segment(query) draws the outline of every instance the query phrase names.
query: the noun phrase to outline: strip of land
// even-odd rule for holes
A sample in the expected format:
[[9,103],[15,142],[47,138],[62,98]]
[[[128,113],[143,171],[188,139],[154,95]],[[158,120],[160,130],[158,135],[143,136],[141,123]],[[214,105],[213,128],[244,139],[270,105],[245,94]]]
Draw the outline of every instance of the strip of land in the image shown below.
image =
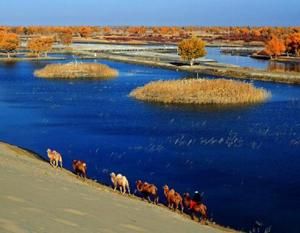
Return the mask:
[[0,183],[1,187],[0,198],[1,207],[0,210],[0,232],[12,233],[51,232],[60,232],[69,233],[80,232],[82,233],[101,232],[105,233],[120,232],[128,233],[139,232],[151,233],[156,232],[168,233],[181,232],[188,233],[201,232],[210,233],[233,232],[234,231],[211,224],[208,227],[192,221],[189,218],[173,212],[164,207],[146,203],[133,196],[123,196],[117,193],[113,192],[110,188],[89,180],[83,181],[77,178],[70,172],[64,169],[54,169],[46,162],[41,160],[39,156],[31,152],[4,143],[0,143]]
[[[198,59],[197,64],[192,67],[183,64],[179,57],[176,54],[176,46],[172,45],[162,46],[154,46],[150,45],[143,47],[128,45],[96,44],[73,44],[72,49],[67,50],[62,46],[57,46],[52,52],[55,54],[74,54],[75,56],[79,56],[83,59],[91,59],[100,58],[128,63],[145,65],[155,67],[187,72],[204,75],[211,75],[215,76],[251,80],[257,80],[271,82],[293,84],[300,85],[300,72],[294,72],[272,71],[250,68],[240,67],[228,64],[222,64],[209,59]],[[51,57],[29,58],[0,58],[0,61],[10,61],[33,60],[62,60],[67,58],[61,57]]]
[[[224,77],[241,79],[252,80],[258,80],[262,81],[282,83],[293,84],[300,84],[300,73],[294,72],[274,72],[250,68],[237,67],[223,64],[221,65],[217,63],[209,63],[197,65],[191,67],[186,65],[182,66],[177,66],[165,61],[161,61],[156,58],[147,58],[130,56],[115,54],[101,53],[97,53],[97,57],[100,58],[118,61],[129,63],[145,65],[180,71],[183,71],[198,74],[219,76],[220,77]],[[87,53],[84,54],[88,55]]]

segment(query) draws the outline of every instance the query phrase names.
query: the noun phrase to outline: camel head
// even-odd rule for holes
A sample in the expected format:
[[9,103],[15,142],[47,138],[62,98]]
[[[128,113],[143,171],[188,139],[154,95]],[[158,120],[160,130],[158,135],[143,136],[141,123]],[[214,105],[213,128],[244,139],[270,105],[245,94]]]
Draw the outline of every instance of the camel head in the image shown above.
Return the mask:
[[139,181],[136,181],[136,186],[138,191],[141,192],[142,191],[142,187],[143,183],[141,180],[137,180]]
[[184,197],[190,198],[190,194],[187,192],[188,193],[184,193],[183,196]]
[[77,160],[73,160],[72,162],[72,166],[74,170],[75,170],[77,162],[79,162]]
[[137,186],[143,183],[141,180],[137,180],[136,183]]
[[113,178],[117,177],[116,176],[114,172],[112,172],[111,174],[110,172],[110,177]]
[[168,185],[164,185],[163,188],[165,195],[169,192],[169,188]]
[[190,194],[188,193],[184,193],[183,196],[183,198],[185,206],[189,206],[189,204],[191,200]]
[[51,153],[51,149],[48,148],[47,151],[48,154]]

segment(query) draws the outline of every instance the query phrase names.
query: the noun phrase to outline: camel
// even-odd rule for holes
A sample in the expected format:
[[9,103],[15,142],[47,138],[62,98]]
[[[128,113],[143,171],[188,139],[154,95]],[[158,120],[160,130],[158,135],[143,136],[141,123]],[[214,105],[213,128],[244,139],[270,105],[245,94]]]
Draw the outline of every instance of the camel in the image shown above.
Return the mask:
[[54,150],[48,149],[47,148],[47,153],[48,157],[50,160],[50,164],[52,167],[56,167],[57,169],[58,165],[58,162],[60,162],[60,166],[62,169],[62,158],[61,154]]
[[164,194],[167,200],[168,206],[169,208],[174,209],[175,212],[179,207],[179,204],[181,208],[181,212],[182,214],[184,209],[183,204],[183,200],[180,194],[178,193],[173,189],[169,189],[168,185],[166,185],[162,188],[164,189]]
[[143,199],[146,198],[147,198],[149,202],[151,202],[151,198],[149,197],[153,197],[153,204],[158,204],[159,197],[158,196],[158,191],[157,187],[153,184],[150,184],[146,182],[141,182],[143,181],[140,180],[136,181],[136,186],[138,191],[143,195]]
[[194,219],[196,214],[201,214],[201,222],[199,217],[199,221],[203,224],[205,224],[208,218],[207,213],[207,206],[202,203],[191,203],[193,202],[192,198],[191,198],[189,193],[184,193],[183,196],[184,204],[186,208],[190,208],[191,206],[191,218]]
[[76,175],[80,176],[78,177],[86,178],[87,170],[87,166],[85,162],[78,160],[73,160],[72,165],[74,171]]
[[115,191],[118,187],[120,191],[123,195],[126,193],[126,188],[127,190],[130,195],[130,190],[129,183],[126,177],[127,176],[124,176],[120,174],[116,175],[113,171],[110,175],[112,183],[113,183],[114,189]]

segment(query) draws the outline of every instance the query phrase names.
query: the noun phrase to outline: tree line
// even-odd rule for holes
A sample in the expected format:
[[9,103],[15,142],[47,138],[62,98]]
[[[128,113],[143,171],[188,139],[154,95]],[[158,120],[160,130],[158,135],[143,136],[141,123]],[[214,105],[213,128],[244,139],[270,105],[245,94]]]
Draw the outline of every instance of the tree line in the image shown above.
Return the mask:
[[[253,41],[262,41],[265,45],[265,49],[258,54],[269,56],[272,58],[283,54],[295,56],[300,56],[300,27],[178,27],[174,26],[148,27],[143,26],[129,27],[117,27],[75,26],[54,27],[48,26],[31,26],[25,27],[21,26],[17,27],[0,26],[0,50],[5,53],[10,57],[11,53],[18,49],[22,41],[27,44],[27,48],[30,52],[30,55],[37,56],[46,55],[51,50],[53,43],[60,43],[68,47],[73,42],[74,38],[91,38],[98,39],[102,37],[115,39],[113,36],[137,37],[154,39],[155,37],[162,38],[177,38],[171,42],[180,43],[186,39],[191,38],[200,38],[206,41],[215,40],[236,41],[234,40]],[[181,47],[185,47],[184,51],[193,44],[197,46],[196,42],[192,40],[189,44],[181,45]]]

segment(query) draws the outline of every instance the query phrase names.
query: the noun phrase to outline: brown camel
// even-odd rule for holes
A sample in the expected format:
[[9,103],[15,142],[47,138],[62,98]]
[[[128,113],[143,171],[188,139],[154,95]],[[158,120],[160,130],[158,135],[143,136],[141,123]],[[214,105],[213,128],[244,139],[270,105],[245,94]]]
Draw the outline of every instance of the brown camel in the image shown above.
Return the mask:
[[75,174],[84,178],[86,178],[87,168],[87,166],[85,162],[78,160],[73,160],[72,166],[75,173]]
[[191,213],[191,218],[194,219],[197,214],[200,214],[201,216],[201,222],[199,217],[199,221],[203,224],[205,224],[207,220],[207,206],[202,203],[197,203],[192,200],[189,193],[184,193],[183,196],[184,203],[185,207],[190,209]]
[[149,197],[153,197],[153,204],[158,204],[159,197],[158,196],[158,191],[157,187],[153,184],[150,184],[146,182],[141,182],[143,181],[140,180],[136,181],[136,186],[138,191],[143,195],[143,199],[146,198],[147,198],[149,202],[151,202],[151,198]]
[[183,200],[180,194],[178,193],[173,189],[169,189],[168,185],[166,185],[162,188],[164,189],[164,194],[167,200],[168,206],[170,208],[174,209],[175,212],[179,207],[180,204],[181,209],[181,213],[183,213],[183,208],[184,210],[183,204]]

